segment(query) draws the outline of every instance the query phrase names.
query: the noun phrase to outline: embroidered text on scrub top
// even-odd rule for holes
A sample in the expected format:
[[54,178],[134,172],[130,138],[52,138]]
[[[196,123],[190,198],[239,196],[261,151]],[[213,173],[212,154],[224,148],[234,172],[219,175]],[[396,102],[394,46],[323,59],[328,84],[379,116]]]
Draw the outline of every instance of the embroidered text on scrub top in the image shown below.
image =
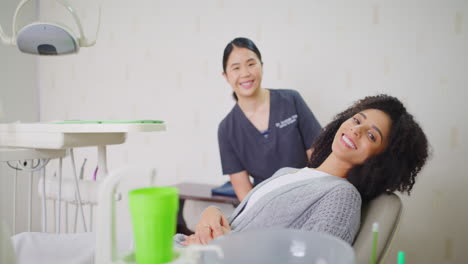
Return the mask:
[[297,119],[298,115],[296,114],[280,122],[278,122],[276,123],[276,127],[281,128],[282,128],[291,124],[292,124],[297,121]]

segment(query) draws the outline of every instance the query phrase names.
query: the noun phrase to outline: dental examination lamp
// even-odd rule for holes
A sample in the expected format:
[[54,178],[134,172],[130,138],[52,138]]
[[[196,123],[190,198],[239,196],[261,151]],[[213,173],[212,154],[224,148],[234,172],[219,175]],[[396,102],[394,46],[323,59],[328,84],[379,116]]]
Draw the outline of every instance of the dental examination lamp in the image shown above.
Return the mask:
[[[31,0],[22,0],[17,7],[13,17],[12,30],[12,37],[8,37],[0,25],[0,37],[3,43],[18,47],[20,51],[31,54],[40,55],[62,55],[76,53],[78,52],[80,47],[88,47],[92,46],[96,43],[96,39],[93,41],[88,41],[84,35],[83,29],[80,21],[74,9],[64,0],[55,0],[59,3],[71,13],[80,33],[79,37],[75,37],[73,31],[66,27],[55,23],[43,22],[35,22],[27,25],[18,31],[17,26],[17,17],[24,5]],[[99,31],[100,17],[100,11],[99,14],[99,22],[96,34],[96,38]]]

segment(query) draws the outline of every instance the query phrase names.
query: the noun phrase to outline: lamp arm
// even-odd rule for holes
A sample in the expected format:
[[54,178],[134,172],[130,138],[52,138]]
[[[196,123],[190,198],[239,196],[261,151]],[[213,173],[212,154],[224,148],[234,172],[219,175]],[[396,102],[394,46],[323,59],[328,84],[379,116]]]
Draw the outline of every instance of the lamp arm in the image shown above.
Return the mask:
[[97,36],[99,32],[100,28],[101,16],[101,7],[99,7],[99,16],[98,27],[94,41],[88,42],[84,34],[83,28],[79,18],[76,12],[73,8],[68,2],[67,0],[55,0],[58,2],[68,10],[72,15],[78,27],[80,35],[79,42],[81,47],[88,47],[93,46],[96,42]]
[[4,44],[11,45],[12,45],[12,38],[8,37],[4,32],[1,26],[0,27],[0,38]]
[[68,10],[71,15],[72,15],[75,22],[78,27],[79,32],[80,36],[79,40],[80,42],[80,47],[82,39],[84,42],[86,38],[85,37],[82,25],[81,24],[80,20],[73,7],[69,4],[67,0],[55,0]]
[[17,26],[17,17],[20,11],[26,3],[30,1],[31,0],[22,0],[19,5],[18,5],[16,9],[13,17],[12,28],[12,35],[11,40],[10,40],[12,45],[14,45],[16,44]]
[[95,44],[97,40],[98,35],[100,31],[101,17],[101,5],[99,8],[98,25],[95,37],[93,41],[88,42],[86,38],[80,38],[80,46],[83,47],[89,47],[95,45]]

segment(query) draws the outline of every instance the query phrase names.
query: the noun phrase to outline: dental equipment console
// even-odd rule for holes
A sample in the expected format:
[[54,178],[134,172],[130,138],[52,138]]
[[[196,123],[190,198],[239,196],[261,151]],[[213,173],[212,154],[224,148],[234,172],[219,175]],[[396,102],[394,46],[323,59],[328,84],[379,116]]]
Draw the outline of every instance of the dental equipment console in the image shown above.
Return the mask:
[[[79,18],[72,6],[65,0],[55,0],[64,7],[71,13],[80,33],[79,37],[75,36],[72,30],[62,25],[56,23],[44,22],[35,22],[27,25],[18,31],[17,24],[17,18],[24,5],[32,0],[22,0],[17,7],[13,17],[12,28],[12,36],[8,38],[0,25],[0,37],[3,43],[8,45],[17,46],[19,50],[25,53],[37,55],[63,55],[77,53],[80,47],[89,47],[94,45],[96,41],[88,41],[84,35],[83,29]],[[100,11],[99,14],[99,22],[96,34],[96,38],[99,31],[100,17]]]

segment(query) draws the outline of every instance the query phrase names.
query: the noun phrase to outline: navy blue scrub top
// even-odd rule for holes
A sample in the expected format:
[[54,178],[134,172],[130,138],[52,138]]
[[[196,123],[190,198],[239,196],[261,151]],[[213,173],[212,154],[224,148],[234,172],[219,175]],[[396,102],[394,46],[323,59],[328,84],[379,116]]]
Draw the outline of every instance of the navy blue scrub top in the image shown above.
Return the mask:
[[307,166],[306,150],[310,149],[315,138],[320,134],[321,126],[299,93],[295,90],[274,89],[270,91],[270,110],[268,131],[260,131],[251,123],[237,103],[230,112],[221,122],[218,128],[218,140],[222,166],[223,174],[231,174],[246,170],[254,179],[254,186],[270,177],[279,169],[285,167],[301,168]]

